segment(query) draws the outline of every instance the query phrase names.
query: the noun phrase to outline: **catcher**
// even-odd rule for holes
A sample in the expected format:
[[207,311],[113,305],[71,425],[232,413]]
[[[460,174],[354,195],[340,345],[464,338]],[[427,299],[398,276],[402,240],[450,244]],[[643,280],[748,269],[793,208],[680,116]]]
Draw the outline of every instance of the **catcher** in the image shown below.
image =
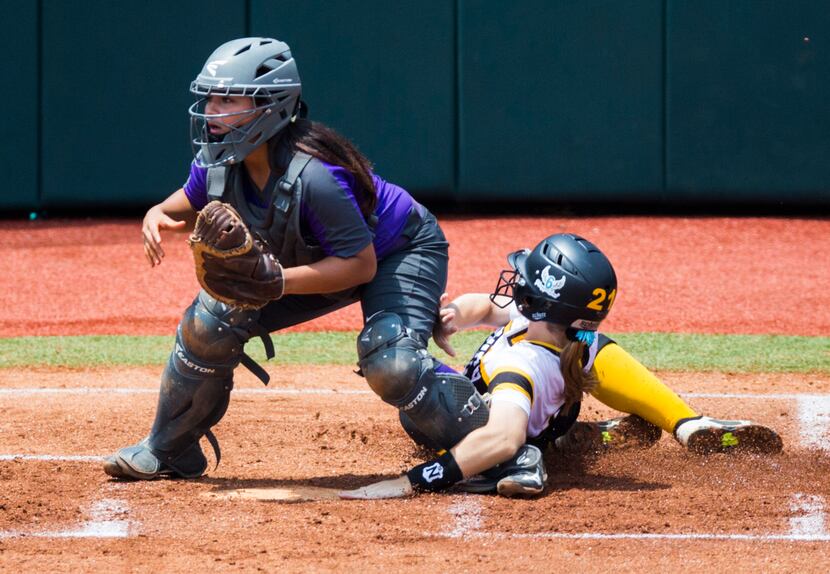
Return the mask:
[[435,218],[406,191],[373,173],[369,161],[345,138],[321,124],[306,119],[297,65],[287,44],[271,38],[242,38],[225,43],[212,53],[189,89],[198,99],[189,109],[194,157],[186,184],[146,213],[142,230],[145,255],[153,267],[164,259],[160,231],[194,228],[190,240],[201,290],[177,327],[175,346],[162,375],[155,420],[146,438],[107,457],[103,468],[110,476],[129,479],[194,478],[204,474],[208,463],[199,441],[206,436],[220,459],[219,444],[211,430],[225,415],[233,385],[233,372],[240,362],[267,383],[269,375],[243,352],[248,339],[262,337],[269,357],[274,354],[268,333],[311,320],[359,300],[366,323],[357,344],[361,370],[372,390],[388,403],[404,410],[423,434],[453,443],[487,420],[487,409],[470,381],[432,359],[426,351],[447,277],[448,244]]
[[[726,421],[700,416],[613,341],[596,331],[613,305],[617,291],[617,279],[610,262],[595,245],[576,235],[558,234],[546,238],[532,250],[516,251],[507,257],[512,270],[503,272],[494,294],[465,294],[442,308],[434,336],[437,344],[454,357],[449,337],[462,328],[486,323],[500,327],[484,341],[465,368],[465,373],[482,393],[491,393],[490,417],[486,425],[469,433],[459,443],[431,461],[417,466],[401,477],[340,493],[343,498],[371,499],[405,496],[417,491],[440,491],[458,483],[463,490],[475,492],[495,491],[506,496],[540,494],[547,478],[542,452],[547,445],[569,452],[628,446],[650,446],[660,438],[661,429],[672,433],[681,444],[698,453],[733,452],[777,453],[783,448],[775,431],[749,421]],[[634,415],[601,422],[576,422],[583,393],[590,393],[608,406]],[[404,418],[404,426],[416,442],[432,448],[441,448],[420,435]]]

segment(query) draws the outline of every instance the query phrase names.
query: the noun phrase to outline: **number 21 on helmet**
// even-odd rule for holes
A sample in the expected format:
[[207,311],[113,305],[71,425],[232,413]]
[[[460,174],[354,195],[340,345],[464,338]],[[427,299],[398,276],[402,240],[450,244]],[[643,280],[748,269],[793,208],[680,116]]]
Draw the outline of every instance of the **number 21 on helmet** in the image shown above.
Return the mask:
[[490,296],[494,303],[504,308],[496,296],[506,296],[515,301],[518,309],[522,315],[533,321],[545,321],[580,331],[596,331],[611,309],[617,293],[617,279],[614,269],[607,257],[592,243],[577,235],[564,233],[551,235],[543,240],[532,250],[525,249],[511,253],[508,258],[511,269],[502,271],[495,292]]

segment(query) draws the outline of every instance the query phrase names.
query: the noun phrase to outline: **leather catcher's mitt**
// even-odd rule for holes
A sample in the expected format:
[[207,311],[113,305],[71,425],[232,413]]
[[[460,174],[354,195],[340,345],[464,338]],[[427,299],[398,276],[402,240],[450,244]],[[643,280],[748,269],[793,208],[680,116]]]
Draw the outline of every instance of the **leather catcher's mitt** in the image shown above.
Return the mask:
[[194,256],[197,279],[203,289],[216,299],[229,305],[248,310],[261,308],[269,302],[281,298],[284,287],[282,266],[264,243],[253,236],[236,210],[230,205],[217,201],[211,201],[199,212],[193,232],[188,240]]

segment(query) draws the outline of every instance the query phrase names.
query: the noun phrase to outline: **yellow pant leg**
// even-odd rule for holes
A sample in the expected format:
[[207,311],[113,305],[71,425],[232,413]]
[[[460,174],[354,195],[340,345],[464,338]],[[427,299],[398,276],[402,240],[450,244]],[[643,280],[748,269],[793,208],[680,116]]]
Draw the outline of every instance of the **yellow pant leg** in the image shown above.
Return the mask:
[[599,382],[592,395],[604,404],[612,408],[626,413],[635,414],[648,421],[659,426],[667,432],[672,433],[679,419],[698,416],[681,398],[664,384],[644,366],[618,345],[611,343],[600,349],[593,366]]

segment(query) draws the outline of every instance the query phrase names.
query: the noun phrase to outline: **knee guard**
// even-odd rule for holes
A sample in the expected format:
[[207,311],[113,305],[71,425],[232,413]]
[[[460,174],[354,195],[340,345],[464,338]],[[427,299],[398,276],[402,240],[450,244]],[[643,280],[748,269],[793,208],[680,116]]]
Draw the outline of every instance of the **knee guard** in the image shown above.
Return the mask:
[[489,417],[489,409],[468,378],[454,373],[435,373],[435,361],[427,353],[425,343],[402,323],[400,317],[392,313],[380,313],[368,321],[358,338],[357,345],[360,371],[374,392],[386,402],[400,409],[418,432],[424,445],[447,449],[452,447],[473,430],[485,425]]
[[204,472],[207,462],[197,445],[202,436],[207,436],[215,451],[218,465],[221,455],[218,443],[209,429],[221,420],[227,409],[233,384],[233,371],[245,355],[242,350],[245,343],[256,331],[258,311],[243,311],[223,305],[202,291],[197,299],[187,310],[177,330],[175,345],[162,376],[160,392],[155,421],[146,443],[147,448],[163,463],[182,476],[198,476]]

